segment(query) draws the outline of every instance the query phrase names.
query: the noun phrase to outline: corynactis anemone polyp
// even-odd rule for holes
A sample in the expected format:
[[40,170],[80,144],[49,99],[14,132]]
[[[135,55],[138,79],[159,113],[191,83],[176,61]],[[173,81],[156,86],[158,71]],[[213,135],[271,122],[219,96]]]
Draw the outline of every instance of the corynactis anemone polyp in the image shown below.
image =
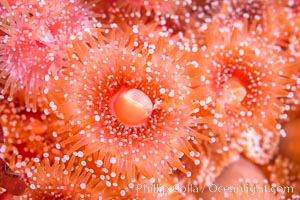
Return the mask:
[[9,33],[10,37],[7,35],[0,37],[1,41],[0,45],[2,50],[0,59],[0,66],[1,78],[5,80],[5,86],[2,92],[6,93],[8,90],[11,98],[17,89],[25,89],[26,97],[27,96],[26,100],[27,106],[29,103],[29,94],[34,93],[36,96],[38,85],[43,85],[45,77],[48,73],[48,70],[52,62],[49,56],[51,52],[50,48],[32,38],[36,37],[31,24],[31,27],[27,24],[18,20],[18,27],[14,26],[10,28]]
[[209,190],[205,190],[204,194],[201,197],[204,199],[228,199],[232,200],[247,199],[262,199],[275,200],[279,198],[276,194],[269,192],[263,192],[262,186],[266,189],[270,190],[270,185],[266,182],[266,178],[264,175],[262,170],[249,161],[241,157],[238,160],[232,163],[223,170],[222,174],[215,180],[214,184],[218,186],[231,186],[232,190],[223,191],[217,192],[210,192]]
[[30,112],[26,112],[25,107],[21,106],[16,100],[13,102],[9,102],[5,100],[1,100],[0,111],[0,117],[2,126],[4,131],[5,139],[5,150],[6,158],[9,158],[15,154],[16,154],[20,157],[29,159],[30,158],[37,157],[41,158],[44,154],[48,154],[50,159],[52,159],[56,156],[60,156],[64,153],[58,143],[59,139],[57,137],[56,131],[59,127],[64,126],[64,120],[60,119],[54,114],[48,114],[42,113],[40,107],[36,113]]
[[54,200],[64,199],[66,200],[71,199],[69,200],[90,199],[92,200],[100,198],[98,197],[102,195],[102,189],[100,185],[100,179],[96,179],[93,175],[92,171],[84,167],[85,165],[83,161],[77,165],[75,165],[77,157],[75,156],[64,156],[61,160],[55,159],[52,164],[46,157],[41,160],[35,158],[32,166],[26,169],[26,173],[29,184],[29,188],[27,192],[19,199],[47,200],[51,199]]
[[[194,105],[199,108],[195,114],[199,116],[199,122],[208,123],[210,128],[221,137],[227,136],[239,138],[256,135],[253,140],[257,141],[255,149],[250,145],[251,141],[248,137],[249,144],[242,142],[244,140],[238,140],[245,149],[245,153],[256,162],[263,163],[268,161],[273,155],[279,137],[280,127],[276,122],[286,107],[278,98],[286,98],[290,95],[287,88],[293,84],[292,75],[297,68],[297,63],[287,63],[279,56],[276,48],[267,44],[264,39],[251,33],[248,34],[243,24],[238,23],[236,27],[231,30],[220,28],[218,33],[214,34],[208,29],[206,39],[206,45],[200,48],[196,58],[198,65],[191,72],[196,75],[193,79],[194,94],[197,98]],[[212,31],[218,30],[218,26],[211,24]]]
[[[62,60],[66,58],[65,48],[70,42],[71,37],[84,31],[92,27],[90,22],[87,17],[88,9],[84,6],[83,2],[57,1],[51,3],[47,2],[28,2],[18,1],[13,5],[5,1],[1,1],[1,8],[5,14],[1,19],[0,29],[5,32],[5,36],[0,36],[0,78],[5,80],[5,86],[1,89],[3,94],[8,92],[12,98],[17,90],[24,91],[26,106],[36,108],[36,98],[38,93],[43,93],[44,88],[48,85],[49,76],[58,72],[60,68]],[[33,106],[29,106],[30,98],[33,102]]]
[[[192,148],[189,142],[190,136],[203,137],[188,128],[190,122],[189,117],[190,111],[184,103],[189,94],[189,76],[184,74],[185,66],[189,64],[186,59],[187,52],[173,41],[168,41],[165,32],[158,32],[141,41],[135,29],[130,33],[126,32],[121,36],[116,33],[112,34],[107,43],[100,34],[96,40],[87,35],[85,40],[74,40],[72,49],[70,49],[71,65],[77,70],[70,72],[68,76],[64,77],[68,90],[61,90],[61,85],[56,93],[64,96],[64,101],[72,105],[65,109],[60,109],[65,113],[74,113],[71,117],[71,133],[66,132],[61,136],[66,138],[63,144],[73,143],[70,153],[81,149],[86,157],[93,153],[95,162],[98,160],[102,162],[104,167],[110,168],[118,174],[125,173],[127,180],[135,179],[138,172],[149,178],[152,177],[167,176],[173,167],[186,172],[179,159],[183,154],[189,155]],[[126,115],[134,118],[125,120],[124,116],[120,117],[120,105],[116,105],[119,100],[136,108],[130,111],[135,113]],[[133,97],[128,98],[130,92],[134,92]],[[58,110],[61,104],[57,103]],[[58,79],[59,84],[63,83]]]

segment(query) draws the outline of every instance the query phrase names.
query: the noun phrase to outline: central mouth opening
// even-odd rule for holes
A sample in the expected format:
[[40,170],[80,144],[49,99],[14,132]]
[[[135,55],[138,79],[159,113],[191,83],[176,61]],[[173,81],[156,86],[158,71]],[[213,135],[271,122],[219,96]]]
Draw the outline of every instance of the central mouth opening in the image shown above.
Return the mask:
[[231,79],[226,83],[226,84],[223,91],[224,99],[226,103],[230,104],[234,103],[238,103],[242,102],[244,98],[245,98],[247,94],[247,90],[245,88],[240,82],[239,80]]
[[120,122],[125,125],[134,127],[135,126],[140,126],[144,124],[147,120],[148,117],[152,114],[153,108],[153,104],[151,100],[148,95],[143,92],[142,90],[136,89],[128,89],[122,88],[113,96],[111,104],[111,108],[112,112],[119,121]]

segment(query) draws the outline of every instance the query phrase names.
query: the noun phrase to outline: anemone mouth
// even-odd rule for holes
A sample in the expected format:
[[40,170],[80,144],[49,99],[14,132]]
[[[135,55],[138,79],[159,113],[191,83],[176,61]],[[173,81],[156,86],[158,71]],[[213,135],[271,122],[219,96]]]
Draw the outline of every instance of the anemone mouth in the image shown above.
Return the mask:
[[[228,50],[234,52],[231,57],[225,56],[221,54],[215,58],[213,66],[215,69],[211,78],[211,88],[215,94],[216,98],[220,100],[223,103],[232,107],[232,105],[239,105],[252,110],[256,109],[260,109],[262,105],[261,101],[268,100],[264,97],[267,95],[267,89],[265,85],[272,83],[271,76],[265,67],[262,67],[262,65],[268,66],[268,63],[266,63],[261,60],[254,60],[253,54],[244,48],[240,48],[237,53],[233,50]],[[247,55],[247,60],[243,60],[239,59],[240,53],[244,54],[245,52],[249,52],[249,55]]]
[[225,103],[229,104],[240,103],[241,103],[246,96],[247,95],[247,91],[245,87],[242,85],[241,81],[235,79],[231,79],[227,81],[227,82],[223,87],[222,95],[223,95]]
[[[216,70],[213,75],[211,83],[212,83],[211,87],[215,94],[216,98],[224,104],[229,105],[242,105],[246,106],[248,97],[254,94],[257,89],[258,91],[256,80],[256,75],[251,70],[247,64],[243,63],[222,63]],[[253,89],[248,89],[250,84],[250,87]]]
[[122,88],[114,95],[112,99],[110,108],[115,117],[123,124],[127,126],[132,127],[142,126],[146,123],[147,119],[151,114],[153,109],[153,104],[150,98],[141,90],[133,88],[134,89],[128,89]]

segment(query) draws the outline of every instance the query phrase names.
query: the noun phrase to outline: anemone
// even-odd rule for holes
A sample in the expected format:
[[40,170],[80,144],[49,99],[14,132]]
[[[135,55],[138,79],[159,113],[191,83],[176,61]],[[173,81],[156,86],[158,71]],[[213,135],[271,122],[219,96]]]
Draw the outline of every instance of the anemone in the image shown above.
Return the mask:
[[[103,160],[103,165],[114,170],[118,174],[125,172],[129,181],[140,173],[148,177],[158,177],[162,174],[167,177],[173,167],[186,172],[179,159],[182,153],[188,155],[192,149],[189,141],[194,137],[205,138],[188,127],[191,123],[190,112],[185,103],[189,95],[189,76],[185,74],[185,67],[188,63],[186,59],[186,52],[180,49],[177,45],[167,41],[163,32],[146,37],[142,41],[135,29],[131,33],[126,32],[121,36],[114,32],[109,41],[105,42],[101,34],[96,40],[88,35],[86,39],[74,41],[72,50],[69,54],[72,58],[70,65],[74,66],[74,71],[70,72],[59,80],[57,80],[58,90],[53,89],[54,94],[63,97],[61,102],[68,102],[69,106],[64,106],[59,101],[55,104],[64,113],[69,113],[71,126],[61,131],[61,136],[66,139],[62,144],[73,144],[69,152],[80,150],[87,156],[93,154],[95,160]],[[61,84],[66,84],[69,90],[61,90]]]
[[[199,123],[207,124],[212,133],[218,137],[224,138],[237,138],[237,140],[244,148],[244,152],[256,162],[264,163],[269,161],[275,152],[279,139],[280,130],[283,128],[277,123],[285,109],[285,105],[279,98],[288,98],[292,94],[286,89],[292,86],[295,82],[292,77],[299,63],[285,62],[283,58],[278,54],[278,50],[273,46],[265,42],[264,38],[248,32],[246,27],[242,24],[237,24],[238,26],[231,29],[219,28],[219,34],[214,34],[208,30],[206,37],[206,45],[199,47],[195,60],[197,64],[190,71],[192,78],[195,114],[199,119]],[[211,27],[215,31],[219,25],[212,24]]]
[[[69,2],[71,1],[60,1],[39,3],[38,1],[20,1],[12,2],[2,1],[0,5],[4,15],[0,17],[1,23],[0,28],[1,32],[0,41],[0,78],[6,83],[1,90],[2,94],[8,93],[11,99],[17,91],[21,91],[25,93],[25,98],[26,106],[36,110],[36,99],[39,94],[43,94],[44,90],[49,83],[49,77],[58,73],[61,68],[62,61],[66,58],[65,49],[74,35],[81,33],[92,27],[92,22],[88,18],[89,9],[83,2],[79,1]],[[30,102],[32,102],[33,106],[29,106]]]

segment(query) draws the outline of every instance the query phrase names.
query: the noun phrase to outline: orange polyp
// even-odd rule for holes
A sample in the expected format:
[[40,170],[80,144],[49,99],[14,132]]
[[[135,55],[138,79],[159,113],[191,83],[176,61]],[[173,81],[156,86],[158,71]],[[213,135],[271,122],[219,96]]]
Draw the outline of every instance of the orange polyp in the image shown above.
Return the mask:
[[241,102],[245,97],[247,95],[247,91],[244,86],[240,85],[242,84],[237,80],[230,80],[228,84],[226,86],[224,96],[227,103],[237,102]]
[[153,109],[153,105],[151,99],[142,91],[138,89],[131,89],[127,90],[120,90],[114,97],[112,102],[112,106],[113,112],[118,120],[125,125],[130,126],[137,126],[142,125],[145,121],[151,114]]

